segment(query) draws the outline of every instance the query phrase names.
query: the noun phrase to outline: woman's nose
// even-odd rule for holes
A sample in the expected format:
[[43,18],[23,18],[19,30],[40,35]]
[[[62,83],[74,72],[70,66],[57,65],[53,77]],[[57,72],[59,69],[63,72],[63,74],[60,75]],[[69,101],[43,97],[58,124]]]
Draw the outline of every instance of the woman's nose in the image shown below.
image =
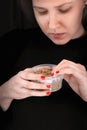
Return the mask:
[[54,15],[50,15],[49,18],[49,29],[56,29],[59,25],[60,27],[60,21],[59,23],[60,20],[58,16]]

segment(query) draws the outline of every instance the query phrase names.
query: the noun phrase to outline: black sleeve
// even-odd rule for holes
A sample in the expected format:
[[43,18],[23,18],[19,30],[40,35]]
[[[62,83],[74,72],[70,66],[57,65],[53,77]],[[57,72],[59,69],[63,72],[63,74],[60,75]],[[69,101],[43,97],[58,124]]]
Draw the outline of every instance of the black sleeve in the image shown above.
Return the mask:
[[25,46],[27,42],[25,41],[27,40],[25,36],[26,36],[26,33],[22,30],[15,30],[11,31],[7,33],[3,36],[0,38],[0,85],[9,79],[9,73],[11,69],[14,65],[18,58],[21,52],[24,48],[24,46]]
[[[6,130],[7,129],[8,130],[11,126],[12,122],[11,124],[12,120],[12,113],[11,109],[6,110],[8,111],[3,111],[0,107],[0,130]],[[10,127],[9,128],[9,126],[10,126]]]
[[[12,31],[11,31],[5,34],[4,36],[0,37],[0,85],[7,81],[10,77],[10,74],[11,70],[18,58],[25,45],[24,39],[25,40],[23,33],[23,31],[21,30],[14,30]],[[5,130],[8,128],[5,128],[5,126],[9,128],[9,125],[11,125],[11,122],[12,116],[10,107],[7,111],[4,112],[1,107],[0,109],[0,130]]]

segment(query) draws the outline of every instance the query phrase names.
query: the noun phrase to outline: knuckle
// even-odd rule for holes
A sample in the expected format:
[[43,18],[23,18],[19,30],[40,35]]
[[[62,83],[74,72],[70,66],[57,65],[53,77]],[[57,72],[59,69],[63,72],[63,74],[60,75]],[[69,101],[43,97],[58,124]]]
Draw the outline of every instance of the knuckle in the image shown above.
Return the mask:
[[82,70],[86,70],[86,67],[85,66],[81,64],[77,64],[79,68],[84,69]]
[[63,59],[63,62],[67,62],[69,60]]
[[21,76],[23,73],[23,71],[19,71],[18,74],[19,75]]

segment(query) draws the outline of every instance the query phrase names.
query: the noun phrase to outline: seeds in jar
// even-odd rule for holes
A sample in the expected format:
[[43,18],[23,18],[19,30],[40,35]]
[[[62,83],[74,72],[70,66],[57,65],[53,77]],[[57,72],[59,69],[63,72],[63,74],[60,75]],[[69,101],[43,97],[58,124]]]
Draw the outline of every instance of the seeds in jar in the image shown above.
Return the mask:
[[37,74],[42,74],[46,76],[50,76],[52,69],[48,68],[42,68],[40,69],[39,69],[33,72]]

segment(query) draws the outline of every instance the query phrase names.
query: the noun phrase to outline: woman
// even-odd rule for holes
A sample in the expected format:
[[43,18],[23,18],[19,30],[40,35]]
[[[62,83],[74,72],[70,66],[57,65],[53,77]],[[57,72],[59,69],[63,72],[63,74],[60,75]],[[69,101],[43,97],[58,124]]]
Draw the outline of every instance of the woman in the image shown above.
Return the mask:
[[[35,17],[37,22],[39,26],[38,29],[30,30],[28,44],[26,48],[19,58],[19,60],[14,68],[12,73],[13,77],[8,80],[8,81],[1,85],[0,90],[0,104],[3,110],[7,112],[10,108],[12,113],[12,121],[9,129],[16,130],[22,129],[23,130],[27,130],[31,129],[34,130],[35,128],[39,130],[47,129],[51,130],[52,129],[59,130],[57,129],[64,130],[62,129],[71,130],[76,129],[83,130],[87,129],[86,122],[87,118],[86,113],[87,115],[87,103],[84,101],[87,101],[87,83],[86,85],[87,77],[87,73],[86,69],[87,65],[87,56],[84,55],[87,50],[87,39],[85,26],[83,24],[83,19],[84,11],[86,8],[87,0],[32,0],[32,5]],[[43,79],[44,75],[39,74],[34,74],[30,73],[31,67],[43,63],[53,63],[57,65],[51,74],[54,75],[63,74],[64,78],[63,85],[61,90],[53,93],[50,92],[51,85],[47,84],[41,84],[30,81],[35,80]],[[39,91],[40,88],[43,91]]]

